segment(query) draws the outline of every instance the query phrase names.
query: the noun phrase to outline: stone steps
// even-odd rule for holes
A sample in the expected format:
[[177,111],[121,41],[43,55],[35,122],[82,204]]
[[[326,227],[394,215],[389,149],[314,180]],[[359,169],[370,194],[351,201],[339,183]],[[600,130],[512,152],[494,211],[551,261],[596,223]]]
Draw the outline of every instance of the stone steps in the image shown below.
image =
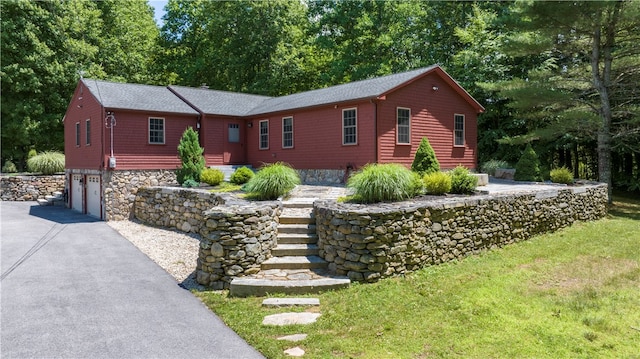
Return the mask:
[[272,254],[274,257],[293,256],[306,256],[310,255],[317,256],[319,253],[319,249],[317,245],[313,244],[288,244],[278,243],[277,247],[272,249]]
[[280,269],[325,269],[328,267],[328,263],[320,257],[315,255],[307,255],[303,256],[289,256],[273,257],[268,259],[261,264],[261,270]]
[[282,224],[278,225],[278,234],[284,233],[291,234],[316,234],[316,225],[307,223],[296,223],[294,224]]
[[64,200],[63,193],[59,191],[55,191],[52,195],[46,195],[44,199],[40,198],[36,200],[38,204],[42,206],[55,205],[56,202],[60,202]]
[[265,296],[277,293],[291,295],[318,293],[325,291],[346,288],[350,285],[350,281],[347,277],[331,276],[326,276],[321,278],[303,279],[288,279],[285,277],[281,280],[257,278],[251,276],[235,278],[230,285],[230,296],[238,297],[261,296]]
[[286,234],[278,234],[278,245],[283,244],[316,244],[318,240],[317,234],[309,234],[311,233],[303,234],[290,233]]

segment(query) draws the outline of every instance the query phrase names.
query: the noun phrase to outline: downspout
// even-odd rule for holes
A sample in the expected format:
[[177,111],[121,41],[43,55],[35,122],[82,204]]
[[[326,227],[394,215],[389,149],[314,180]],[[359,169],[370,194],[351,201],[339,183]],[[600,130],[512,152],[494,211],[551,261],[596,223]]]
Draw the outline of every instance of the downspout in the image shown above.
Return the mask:
[[374,157],[375,161],[373,162],[377,163],[379,158],[378,147],[378,140],[379,142],[377,129],[378,127],[377,118],[378,110],[377,101],[374,100],[376,99],[372,99],[370,100],[374,107]]

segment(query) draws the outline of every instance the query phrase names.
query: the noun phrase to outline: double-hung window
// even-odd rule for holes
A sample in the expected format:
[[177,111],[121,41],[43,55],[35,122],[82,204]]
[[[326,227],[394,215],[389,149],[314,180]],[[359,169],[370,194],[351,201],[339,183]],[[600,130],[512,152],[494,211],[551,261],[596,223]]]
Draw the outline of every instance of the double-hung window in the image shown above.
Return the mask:
[[165,144],[165,135],[164,118],[149,118],[149,144]]
[[86,122],[86,127],[85,131],[86,135],[86,139],[85,143],[87,147],[88,146],[91,144],[91,132],[90,119],[87,119]]
[[342,111],[343,133],[343,145],[353,145],[357,144],[357,110],[354,108],[350,109],[345,109]]
[[76,145],[78,147],[80,146],[81,142],[80,135],[81,137],[80,130],[80,124],[78,121],[75,125],[75,129]]
[[268,149],[269,147],[269,124],[268,120],[263,120],[259,121],[259,149],[264,150]]
[[293,139],[293,117],[286,117],[282,118],[282,147],[285,148],[293,148],[294,144]]
[[464,146],[465,142],[464,141],[464,125],[465,119],[464,115],[459,114],[455,114],[454,117],[454,146]]
[[396,127],[397,135],[397,144],[410,144],[411,140],[410,135],[410,119],[411,115],[410,113],[410,109],[406,108],[397,108],[397,129]]

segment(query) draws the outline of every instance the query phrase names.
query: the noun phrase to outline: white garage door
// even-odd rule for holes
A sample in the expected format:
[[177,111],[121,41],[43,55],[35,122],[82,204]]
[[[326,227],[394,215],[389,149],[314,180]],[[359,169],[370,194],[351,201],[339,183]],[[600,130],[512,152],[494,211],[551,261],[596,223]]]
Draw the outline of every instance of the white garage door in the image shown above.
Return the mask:
[[83,212],[83,192],[82,177],[84,176],[75,173],[72,177],[72,186],[71,193],[72,209],[77,210],[75,211]]
[[86,194],[87,198],[87,214],[101,219],[101,211],[100,192],[101,194],[100,178],[99,176],[91,175],[87,177],[87,190]]

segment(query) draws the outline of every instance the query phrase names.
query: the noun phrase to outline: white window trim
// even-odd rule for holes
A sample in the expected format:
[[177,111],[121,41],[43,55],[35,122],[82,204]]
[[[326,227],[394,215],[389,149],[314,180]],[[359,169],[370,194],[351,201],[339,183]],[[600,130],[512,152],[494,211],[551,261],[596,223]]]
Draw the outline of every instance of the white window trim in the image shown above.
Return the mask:
[[[342,128],[342,145],[344,146],[348,146],[357,145],[358,143],[358,117],[357,108],[346,108],[342,110],[341,126]],[[345,118],[345,111],[355,110],[355,142],[351,143],[345,143],[345,126],[344,122]]]
[[85,122],[85,135],[86,137],[85,142],[85,146],[90,146],[91,144],[91,136],[90,119],[86,119]]
[[[412,119],[411,110],[410,108],[402,107],[397,107],[396,110],[396,145],[411,145],[411,127]],[[408,130],[408,142],[400,142],[399,139],[399,123],[398,125],[399,113],[398,115],[399,110],[406,110],[409,112],[408,121],[409,119]]]
[[76,122],[75,125],[75,137],[76,147],[80,147],[81,141],[81,133],[80,122]]
[[[259,135],[258,139],[259,145],[259,149],[262,150],[268,150],[269,148],[269,121],[268,119],[266,120],[260,120],[259,123],[258,129]],[[267,146],[265,147],[262,146],[262,135],[263,137],[262,130],[262,123],[267,123],[266,127],[267,133],[266,131]]]
[[[164,145],[166,142],[166,125],[165,127],[166,122],[165,118],[161,117],[149,117],[148,120],[148,132],[147,136],[148,144],[153,145]],[[157,120],[162,120],[162,142],[151,142],[151,121],[152,119]]]
[[[463,114],[454,114],[453,133],[453,146],[456,147],[465,147],[465,142],[466,133],[465,135],[466,129],[466,116]],[[456,141],[456,117],[461,115],[462,119],[462,144],[457,144]]]
[[[282,148],[285,149],[289,149],[294,147],[294,121],[293,116],[287,116],[282,118]],[[291,145],[286,147],[285,143],[285,119],[290,119],[291,121]]]

